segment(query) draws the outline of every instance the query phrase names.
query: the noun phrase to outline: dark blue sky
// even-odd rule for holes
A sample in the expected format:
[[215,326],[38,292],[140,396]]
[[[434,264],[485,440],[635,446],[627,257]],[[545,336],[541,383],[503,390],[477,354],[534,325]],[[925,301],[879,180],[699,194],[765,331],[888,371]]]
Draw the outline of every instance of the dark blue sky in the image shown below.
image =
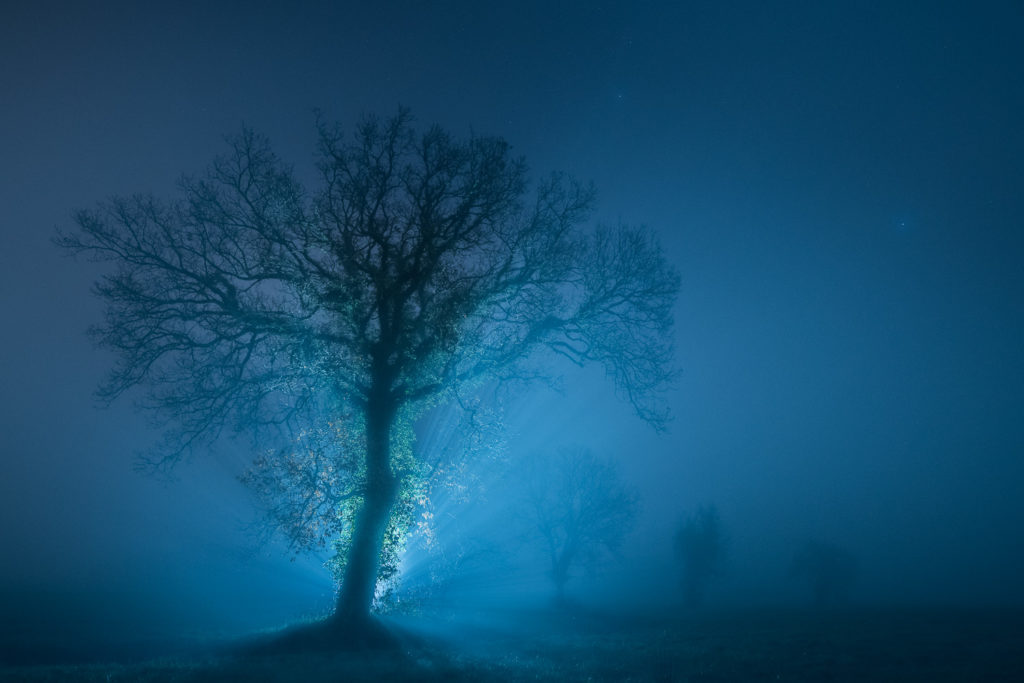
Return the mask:
[[48,243],[56,226],[69,226],[72,211],[112,195],[139,191],[169,194],[179,173],[199,171],[243,123],[266,134],[303,175],[312,169],[315,109],[344,123],[405,104],[421,122],[506,137],[539,174],[560,168],[597,184],[600,220],[644,223],[659,231],[684,280],[676,317],[681,380],[672,401],[676,419],[668,436],[653,436],[610,396],[580,377],[563,400],[540,392],[520,411],[525,440],[587,441],[617,458],[645,496],[645,519],[635,543],[653,575],[671,560],[661,546],[679,515],[701,502],[717,501],[733,538],[733,594],[774,591],[793,546],[808,535],[834,540],[860,555],[867,589],[878,595],[989,600],[1024,597],[1024,558],[1017,542],[1023,522],[1024,368],[1020,353],[1024,328],[1024,7],[1018,3],[507,2],[446,2],[186,4],[34,3],[6,9],[0,32],[0,300],[7,322],[0,340],[0,445],[0,582],[131,591],[173,603],[211,604],[211,594],[265,594],[290,604],[324,592],[327,580],[315,561],[292,563],[266,552],[253,573],[246,564],[248,497],[231,479],[239,464],[230,458],[182,466],[180,482],[166,486],[131,472],[132,456],[154,437],[128,403],[97,412],[90,394],[110,361],[83,336],[102,311],[87,291],[96,269],[64,258]]

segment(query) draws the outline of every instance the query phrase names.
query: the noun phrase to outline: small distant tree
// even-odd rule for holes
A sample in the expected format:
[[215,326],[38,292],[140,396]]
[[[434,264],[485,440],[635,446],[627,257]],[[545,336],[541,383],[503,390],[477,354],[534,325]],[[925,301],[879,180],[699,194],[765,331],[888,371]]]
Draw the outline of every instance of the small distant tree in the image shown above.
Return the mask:
[[681,585],[683,590],[685,603],[690,608],[698,607],[703,603],[708,586],[713,579],[721,575],[725,559],[725,539],[717,509],[714,505],[700,506],[697,511],[682,521],[674,536],[674,550],[681,569]]
[[639,498],[635,491],[621,482],[617,468],[612,461],[599,458],[586,449],[565,449],[552,458],[534,460],[532,473],[529,478],[526,511],[533,530],[542,541],[549,560],[549,574],[556,591],[556,602],[565,603],[565,588],[575,569],[592,566],[604,557],[617,553],[625,536],[632,528],[639,506]]
[[834,544],[811,540],[806,542],[795,554],[790,569],[790,577],[802,581],[811,591],[815,604],[822,606],[839,602],[847,598],[856,580],[858,572],[858,563],[855,557]]

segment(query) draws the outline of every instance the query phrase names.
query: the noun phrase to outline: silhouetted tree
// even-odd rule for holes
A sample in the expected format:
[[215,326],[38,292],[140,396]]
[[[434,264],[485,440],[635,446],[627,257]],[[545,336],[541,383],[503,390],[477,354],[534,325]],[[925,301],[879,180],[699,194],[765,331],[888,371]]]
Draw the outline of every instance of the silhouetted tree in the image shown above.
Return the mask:
[[634,490],[621,483],[615,463],[597,457],[586,449],[566,449],[551,457],[536,459],[527,480],[527,502],[525,511],[528,521],[543,543],[549,562],[549,575],[555,587],[557,603],[564,603],[566,586],[575,568],[592,565],[604,555],[617,552],[626,534],[631,530],[638,508],[638,497]]
[[725,538],[718,512],[714,505],[700,506],[696,512],[685,519],[676,531],[674,539],[674,549],[682,571],[681,582],[686,606],[693,608],[697,607],[703,602],[709,583],[722,572],[725,559]]
[[808,541],[795,553],[790,570],[790,576],[804,582],[812,592],[814,602],[821,606],[841,601],[847,597],[856,579],[858,571],[858,564],[855,557],[841,548],[833,544],[815,541]]
[[[580,365],[599,363],[641,418],[660,428],[667,417],[659,394],[671,376],[671,312],[679,281],[650,232],[624,227],[581,230],[595,198],[592,189],[555,174],[528,193],[526,167],[500,138],[474,137],[461,142],[437,127],[417,134],[406,110],[388,120],[365,118],[350,140],[326,123],[319,126],[319,188],[306,190],[260,136],[244,130],[201,178],[184,177],[179,200],[163,201],[147,196],[114,199],[76,215],[78,231],[57,236],[61,247],[114,265],[94,288],[106,305],[106,317],[92,335],[118,359],[99,395],[110,401],[136,385],[146,386],[144,405],[168,421],[167,442],[154,461],[165,465],[213,441],[225,430],[251,430],[265,442],[278,429],[314,432],[329,440],[317,466],[334,467],[329,486],[293,481],[281,495],[306,498],[311,507],[335,514],[339,496],[351,502],[343,521],[351,530],[336,617],[361,622],[368,616],[380,566],[382,542],[404,482],[418,474],[411,425],[428,407],[455,398],[486,381],[535,379],[548,376],[536,362],[543,352]],[[328,425],[339,425],[347,435],[336,448]]]

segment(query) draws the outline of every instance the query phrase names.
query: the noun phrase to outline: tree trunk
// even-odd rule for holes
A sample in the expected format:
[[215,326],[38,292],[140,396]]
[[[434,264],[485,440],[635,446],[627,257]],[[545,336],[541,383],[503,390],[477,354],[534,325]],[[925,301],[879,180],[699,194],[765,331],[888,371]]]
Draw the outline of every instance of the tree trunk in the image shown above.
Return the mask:
[[370,401],[366,411],[366,488],[361,507],[357,515],[341,588],[336,606],[335,619],[347,623],[367,621],[374,598],[384,536],[399,489],[399,481],[391,471],[390,454],[390,437],[395,414],[393,406],[388,401]]

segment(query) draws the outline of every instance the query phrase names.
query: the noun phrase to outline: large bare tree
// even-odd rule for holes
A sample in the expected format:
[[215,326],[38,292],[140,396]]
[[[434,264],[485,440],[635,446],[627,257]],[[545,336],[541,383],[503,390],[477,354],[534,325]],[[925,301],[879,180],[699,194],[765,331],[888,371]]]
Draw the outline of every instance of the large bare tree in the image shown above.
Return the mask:
[[365,621],[371,608],[383,537],[403,481],[416,467],[407,447],[409,427],[424,410],[486,381],[536,378],[546,373],[536,364],[544,353],[580,365],[599,363],[638,415],[660,429],[666,417],[662,392],[670,378],[672,309],[679,279],[649,231],[622,227],[583,229],[594,201],[593,190],[556,174],[528,188],[526,167],[500,138],[455,139],[437,126],[417,133],[407,111],[388,119],[365,118],[348,139],[334,126],[319,124],[319,186],[306,190],[260,136],[244,130],[202,176],[183,179],[175,200],[141,196],[112,200],[76,215],[77,229],[56,238],[62,247],[112,264],[94,290],[106,304],[106,319],[92,331],[96,341],[116,354],[117,362],[99,393],[110,400],[141,384],[144,405],[166,419],[168,440],[158,462],[169,465],[188,451],[204,448],[226,430],[289,428],[345,433],[326,481],[340,471],[357,486],[347,494],[358,501],[335,615],[346,622]]

